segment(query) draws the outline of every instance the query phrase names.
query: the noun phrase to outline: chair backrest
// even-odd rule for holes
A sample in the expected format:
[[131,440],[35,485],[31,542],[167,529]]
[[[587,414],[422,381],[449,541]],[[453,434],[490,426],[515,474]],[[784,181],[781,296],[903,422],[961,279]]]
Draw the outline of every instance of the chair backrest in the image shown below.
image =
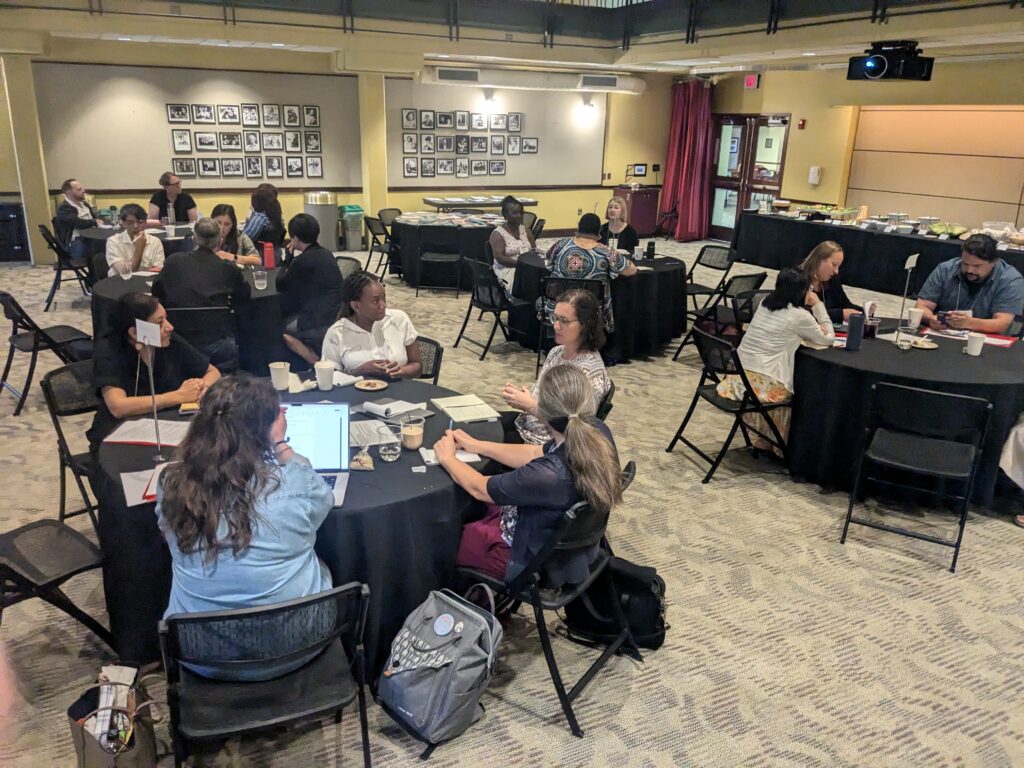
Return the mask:
[[724,375],[740,373],[740,367],[737,361],[734,348],[728,340],[718,338],[694,326],[692,330],[692,338],[696,346],[702,362],[705,375],[709,375],[716,380]]
[[314,655],[336,639],[340,639],[349,653],[357,649],[361,652],[362,637],[370,589],[364,584],[354,582],[316,594],[267,606],[169,616],[159,624],[161,649],[169,683],[176,683],[180,674],[179,663],[203,667],[211,671],[210,677],[236,678],[247,674],[255,677],[261,671]]
[[378,211],[378,217],[383,225],[390,228],[393,223],[402,213],[401,209],[395,208],[385,208]]
[[696,265],[711,269],[727,271],[731,268],[733,261],[733,252],[728,246],[706,245],[701,250],[696,261]]
[[546,219],[538,218],[534,224],[532,228],[533,233],[535,241],[540,238],[542,232],[546,223]]
[[621,485],[623,493],[630,487],[636,476],[637,467],[635,461],[631,460],[623,467],[621,474]]
[[494,262],[493,247],[488,239],[484,241],[481,251],[481,257],[480,261],[489,266],[492,266]]
[[755,313],[763,301],[772,292],[765,290],[757,290],[740,293],[732,298],[732,307],[736,324],[746,325],[751,322]]
[[59,433],[60,427],[57,418],[96,411],[99,406],[99,400],[96,394],[94,384],[94,361],[86,360],[59,367],[46,373],[40,383],[50,412]]
[[364,216],[364,221],[369,232],[375,244],[382,244],[389,236],[387,229],[379,218],[368,216]]
[[92,270],[96,281],[102,280],[108,277],[110,266],[107,261],[105,251],[101,251],[92,255],[90,259]]
[[[30,331],[42,333],[40,327],[31,319],[12,295],[6,292],[0,291],[0,303],[3,307],[5,317],[12,321],[12,335],[24,331]],[[43,336],[46,340],[51,341],[47,335],[43,333]]]
[[607,285],[605,281],[600,279],[579,279],[547,276],[541,279],[541,296],[554,303],[565,292],[572,289],[582,289],[594,294],[600,306],[603,302]]
[[609,388],[602,398],[596,410],[596,416],[599,420],[604,421],[614,406],[612,402],[615,392],[615,386],[614,381],[609,380]]
[[443,353],[443,346],[438,342],[427,337],[417,336],[417,343],[420,353],[422,370],[418,378],[423,379],[431,379],[433,384],[437,384],[441,368]]
[[358,260],[354,258],[346,256],[336,256],[335,259],[343,280],[348,277],[361,271],[363,267],[362,263]]
[[880,383],[872,386],[872,402],[868,429],[881,428],[922,436],[972,444],[979,447],[984,439],[993,405],[986,399],[888,383]]
[[767,278],[767,272],[745,275],[736,275],[730,278],[726,284],[722,292],[723,296],[731,299],[745,293],[756,291],[764,282]]
[[523,214],[523,219],[522,221],[523,225],[532,231],[532,229],[537,220],[537,214],[531,211],[525,211]]
[[454,226],[438,225],[425,225],[420,228],[420,252],[459,253],[459,228]]
[[63,244],[59,242],[49,228],[43,224],[39,224],[38,227],[39,232],[47,243],[49,249],[54,252],[60,262],[65,262],[70,259],[70,255]]
[[472,303],[482,309],[492,309],[498,311],[507,309],[510,303],[504,289],[490,265],[474,259],[463,259],[464,268],[471,272],[472,294]]

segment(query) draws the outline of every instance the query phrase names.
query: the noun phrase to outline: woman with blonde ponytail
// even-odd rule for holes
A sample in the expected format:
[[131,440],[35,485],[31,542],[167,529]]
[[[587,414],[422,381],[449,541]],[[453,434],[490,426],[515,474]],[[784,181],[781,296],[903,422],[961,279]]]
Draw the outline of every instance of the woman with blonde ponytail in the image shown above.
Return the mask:
[[[455,482],[477,499],[489,505],[484,519],[465,525],[456,563],[509,580],[521,572],[535,553],[539,551],[568,508],[582,500],[588,501],[593,514],[606,514],[621,500],[622,492],[617,453],[610,431],[595,417],[594,387],[584,373],[572,365],[564,364],[551,367],[542,378],[537,394],[537,414],[551,436],[544,445],[501,444],[477,440],[461,430],[449,431],[434,446],[438,461],[449,473]],[[581,583],[589,575],[589,565],[597,551],[597,546],[588,552],[568,553],[549,561],[545,574],[546,588]],[[477,453],[513,469],[508,473],[487,477],[455,457],[457,449]]]

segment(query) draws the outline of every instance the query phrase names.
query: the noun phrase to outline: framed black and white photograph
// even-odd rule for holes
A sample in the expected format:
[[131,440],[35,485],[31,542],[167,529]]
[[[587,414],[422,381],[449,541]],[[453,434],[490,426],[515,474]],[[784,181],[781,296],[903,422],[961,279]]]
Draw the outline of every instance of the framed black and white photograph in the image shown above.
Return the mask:
[[307,178],[323,178],[323,173],[322,158],[319,156],[306,156],[305,160],[306,172]]
[[192,122],[202,124],[216,124],[216,115],[213,105],[199,104],[192,104]]
[[221,169],[223,177],[240,177],[244,175],[243,158],[221,158]]
[[516,135],[510,135],[507,137],[506,148],[506,153],[509,155],[519,155],[521,151],[521,137]]
[[315,154],[319,154],[321,151],[321,135],[320,131],[304,131],[304,147],[306,153]]
[[219,143],[221,151],[242,151],[242,141],[240,132],[219,132]]
[[420,154],[435,154],[435,138],[433,134],[420,134]]
[[194,131],[195,146],[196,152],[209,152],[218,150],[218,138],[216,132],[204,132]]
[[262,119],[264,127],[281,127],[281,121],[280,106],[276,104],[262,104]]
[[198,173],[199,177],[220,177],[220,161],[215,158],[198,158]]
[[418,177],[418,158],[414,157],[405,157],[403,160],[403,178],[414,178]]
[[523,137],[521,143],[522,154],[534,154],[538,153],[539,143],[539,139],[535,137]]
[[168,103],[166,106],[167,119],[168,123],[184,123],[186,124],[191,122],[191,116],[189,104],[174,104]]
[[490,114],[489,124],[491,130],[507,130],[507,114],[503,113]]
[[309,128],[320,128],[320,111],[319,106],[311,105],[305,105],[303,108],[303,126]]
[[280,151],[284,149],[284,143],[283,134],[280,132],[268,132],[264,131],[262,135],[263,147],[264,151]]
[[435,126],[435,112],[432,110],[419,110],[419,126],[421,130],[433,130]]
[[260,127],[260,121],[259,104],[241,104],[241,124],[246,127]]
[[174,158],[172,161],[172,172],[176,175],[183,178],[192,178],[196,176],[196,160],[193,158]]
[[240,114],[238,105],[217,105],[217,120],[219,124],[240,124]]
[[302,141],[301,132],[296,130],[294,131],[286,130],[284,133],[284,141],[285,151],[289,153],[298,153],[302,152]]
[[468,155],[470,152],[470,137],[467,135],[459,135],[455,137],[455,153],[458,155]]
[[487,118],[486,114],[480,113],[471,113],[471,126],[472,130],[487,130]]
[[510,132],[518,133],[522,130],[523,114],[516,112],[508,113],[507,130]]
[[473,136],[471,139],[471,153],[487,153],[488,149],[488,136]]
[[263,178],[263,158],[260,156],[250,156],[245,158],[245,174],[246,178]]
[[191,154],[192,150],[191,131],[187,129],[177,129],[172,131],[172,140],[174,153],[181,154]]
[[503,176],[506,172],[506,162],[503,158],[502,160],[490,160],[488,170],[490,176],[498,175]]
[[282,109],[283,123],[283,127],[301,127],[301,114],[299,105],[283,105]]
[[303,177],[303,158],[299,156],[297,157],[286,157],[286,174],[288,178]]
[[418,151],[418,134],[414,133],[402,133],[403,145],[403,154],[416,154]]
[[452,158],[438,158],[437,160],[436,169],[437,175],[453,175],[455,171],[455,160]]
[[454,152],[454,142],[455,136],[436,136],[436,149],[438,153],[450,153]]
[[505,154],[506,144],[506,137],[503,135],[490,135],[490,153],[493,155],[501,155]]
[[437,112],[436,115],[435,126],[439,129],[443,128],[452,129],[454,128],[454,116],[453,112]]
[[470,167],[468,158],[459,157],[455,159],[456,178],[468,178]]
[[265,160],[266,164],[266,178],[282,178],[284,166],[282,156],[275,155],[273,156],[266,156]]
[[402,130],[416,130],[418,127],[418,113],[416,109],[410,108],[401,108]]
[[436,172],[436,162],[434,158],[420,158],[420,176],[426,178],[434,177]]
[[256,130],[243,131],[243,150],[247,153],[259,153],[261,149],[260,131]]
[[457,111],[454,113],[455,117],[455,130],[469,130],[469,119],[470,113],[467,111]]
[[475,159],[471,161],[471,175],[478,176],[487,175],[488,164],[487,160],[479,160]]

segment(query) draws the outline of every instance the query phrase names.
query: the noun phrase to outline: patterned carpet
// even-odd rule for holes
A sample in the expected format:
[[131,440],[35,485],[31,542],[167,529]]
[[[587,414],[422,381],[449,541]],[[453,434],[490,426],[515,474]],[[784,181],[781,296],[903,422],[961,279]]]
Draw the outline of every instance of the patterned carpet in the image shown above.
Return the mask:
[[[624,460],[637,460],[638,477],[612,519],[609,536],[619,555],[657,568],[667,583],[671,629],[664,648],[647,654],[644,665],[616,658],[577,703],[585,739],[572,738],[561,716],[530,618],[516,618],[501,649],[501,673],[484,699],[487,716],[459,740],[436,751],[432,765],[785,766],[1008,766],[1024,764],[1024,534],[1000,515],[971,513],[958,574],[948,573],[948,550],[859,528],[845,547],[838,544],[846,498],[792,482],[777,463],[733,449],[711,484],[700,485],[704,469],[684,447],[664,453],[700,374],[695,354],[673,363],[669,355],[612,368],[617,394],[609,420]],[[0,738],[0,766],[73,766],[74,755],[64,710],[109,658],[109,651],[75,622],[37,600],[7,610],[0,636],[0,662],[9,665],[15,695],[0,689],[0,716],[9,715]],[[12,418],[12,396],[0,395],[0,530],[57,513],[57,469],[52,428],[37,383],[20,418]],[[212,765],[285,766],[359,763],[358,719],[350,712],[339,729],[329,721],[275,737],[235,740],[205,762]],[[502,383],[533,381],[534,357],[516,346],[503,344],[480,363],[472,347],[446,350],[441,385],[480,395],[497,406]],[[46,269],[3,267],[0,280],[39,321],[90,327],[88,305],[69,283],[60,291],[55,312],[41,314],[52,273]],[[389,302],[408,311],[420,332],[451,345],[465,310],[465,299],[389,285]],[[417,766],[420,748],[373,706],[370,713],[373,760],[379,766]],[[716,449],[729,425],[727,419],[703,406],[693,421],[692,432],[703,447]],[[104,620],[101,579],[93,572],[70,581],[69,595]],[[594,654],[557,638],[554,647],[568,679],[583,671]],[[951,516],[929,512],[913,515],[917,524],[947,533],[954,529]],[[658,243],[660,252],[693,261],[699,246]],[[20,355],[11,380],[22,383],[27,363]],[[898,299],[882,296],[882,311],[898,308]],[[167,765],[167,731],[157,727]],[[53,356],[43,355],[43,369],[54,366]]]

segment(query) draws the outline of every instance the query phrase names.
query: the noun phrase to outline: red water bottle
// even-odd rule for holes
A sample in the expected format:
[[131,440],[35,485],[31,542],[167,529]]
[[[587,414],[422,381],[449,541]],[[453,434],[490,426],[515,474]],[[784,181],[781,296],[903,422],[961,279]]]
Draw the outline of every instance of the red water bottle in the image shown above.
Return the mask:
[[263,265],[267,270],[276,268],[275,255],[275,251],[273,243],[269,242],[263,242]]

